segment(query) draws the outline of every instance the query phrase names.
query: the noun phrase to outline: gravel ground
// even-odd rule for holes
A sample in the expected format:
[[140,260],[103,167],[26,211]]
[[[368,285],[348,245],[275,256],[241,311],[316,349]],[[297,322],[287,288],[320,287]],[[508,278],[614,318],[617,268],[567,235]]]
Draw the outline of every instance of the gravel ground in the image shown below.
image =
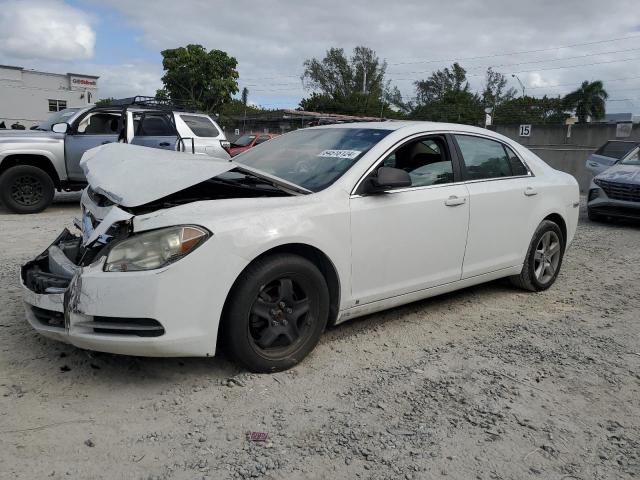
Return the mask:
[[[307,479],[434,479],[622,479],[640,477],[640,226],[627,224],[593,224],[582,216],[574,244],[569,250],[557,283],[547,292],[535,294],[517,291],[502,280],[398,308],[330,329],[310,357],[292,371],[269,375],[250,375],[226,359],[147,359],[87,352],[37,336],[24,320],[17,277],[19,265],[44,249],[77,212],[77,195],[69,195],[43,214],[16,217],[0,209],[0,288],[0,478],[62,478],[219,479],[230,478]],[[246,432],[265,432],[266,442],[249,441]]]

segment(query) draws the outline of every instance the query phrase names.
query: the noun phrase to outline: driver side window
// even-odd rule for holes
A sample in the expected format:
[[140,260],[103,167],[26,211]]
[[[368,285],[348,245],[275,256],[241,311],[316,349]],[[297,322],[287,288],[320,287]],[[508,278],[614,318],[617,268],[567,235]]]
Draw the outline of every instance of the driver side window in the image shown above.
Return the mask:
[[96,112],[98,113],[87,114],[79,123],[77,129],[77,134],[94,135],[118,135],[120,120],[120,114],[114,113]]
[[378,167],[391,167],[401,169],[408,173],[412,182],[412,187],[416,187],[450,183],[454,182],[453,165],[448,150],[445,138],[438,136],[432,136],[411,141],[403,145],[386,157]]

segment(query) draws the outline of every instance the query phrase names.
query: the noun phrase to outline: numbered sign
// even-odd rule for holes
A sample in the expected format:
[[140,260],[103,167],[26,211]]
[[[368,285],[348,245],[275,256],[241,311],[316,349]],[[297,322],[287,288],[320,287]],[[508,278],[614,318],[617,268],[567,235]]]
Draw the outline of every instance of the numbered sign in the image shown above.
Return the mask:
[[531,131],[531,125],[520,125],[519,134],[520,137],[530,137]]

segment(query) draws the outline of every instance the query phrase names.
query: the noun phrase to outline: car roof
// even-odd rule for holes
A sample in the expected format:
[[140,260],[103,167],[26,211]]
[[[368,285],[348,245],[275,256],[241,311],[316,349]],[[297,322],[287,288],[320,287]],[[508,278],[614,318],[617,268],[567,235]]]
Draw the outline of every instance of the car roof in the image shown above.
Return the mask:
[[350,129],[358,128],[375,129],[397,131],[404,131],[408,133],[448,131],[464,133],[473,133],[492,137],[504,140],[508,140],[506,137],[494,131],[479,127],[463,124],[425,121],[403,121],[388,120],[379,122],[359,122],[338,124],[326,125],[322,125],[314,127],[309,127],[309,129],[317,129],[336,128],[341,129],[352,128]]

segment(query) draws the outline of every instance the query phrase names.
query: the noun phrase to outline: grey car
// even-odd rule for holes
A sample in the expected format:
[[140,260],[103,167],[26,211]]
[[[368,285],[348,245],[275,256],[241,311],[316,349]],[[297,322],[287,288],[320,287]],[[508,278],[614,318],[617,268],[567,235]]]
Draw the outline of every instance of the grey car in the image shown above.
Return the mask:
[[636,145],[636,147],[617,163],[594,177],[590,186],[587,205],[589,219],[596,221],[604,220],[609,217],[640,219],[640,146]]
[[610,140],[595,151],[586,161],[586,169],[591,172],[594,176],[603,172],[612,166],[619,163],[634,152],[640,144],[638,141],[632,141]]

